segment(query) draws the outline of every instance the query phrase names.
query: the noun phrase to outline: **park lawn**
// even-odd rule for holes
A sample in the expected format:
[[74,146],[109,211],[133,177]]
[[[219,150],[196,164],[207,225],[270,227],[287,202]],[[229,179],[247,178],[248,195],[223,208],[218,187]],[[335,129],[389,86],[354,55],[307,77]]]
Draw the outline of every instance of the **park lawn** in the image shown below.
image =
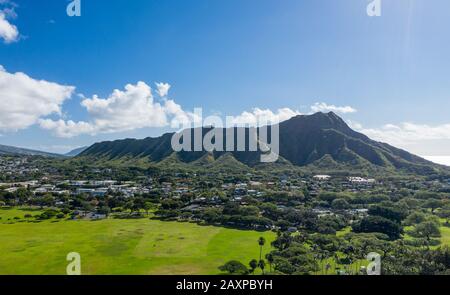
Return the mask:
[[[230,260],[238,260],[246,264],[252,259],[259,259],[259,248],[257,241],[260,236],[266,237],[267,242],[263,253],[270,252],[270,242],[275,239],[275,234],[271,232],[244,231],[210,226],[202,226],[192,223],[167,222],[145,218],[139,219],[110,219],[98,221],[88,221],[50,220],[37,223],[24,221],[23,216],[28,213],[35,215],[36,211],[29,212],[25,210],[13,209],[0,209],[0,274],[66,274],[66,255],[71,252],[78,252],[81,256],[82,274],[219,274],[218,266]],[[15,216],[23,219],[18,221],[12,221]]]
[[450,227],[447,226],[443,226],[440,228],[441,232],[441,236],[440,241],[441,239],[441,244],[445,246],[450,246]]
[[33,216],[39,215],[43,212],[38,209],[26,208],[19,208],[21,209],[15,208],[9,208],[4,207],[6,208],[0,208],[0,224],[4,223],[17,222],[17,221],[13,219],[18,216],[21,220],[25,220],[25,214],[29,214]]
[[336,232],[336,236],[339,237],[344,237],[344,236],[352,231],[352,229],[349,225],[349,227],[347,227],[341,230]]
[[[429,248],[433,249],[436,249],[443,246],[450,246],[450,227],[445,225],[445,220],[441,218],[441,228],[440,226],[441,237],[439,238],[434,238],[439,240],[440,244],[436,246],[432,246]],[[404,228],[405,232],[404,237],[405,240],[412,240],[413,238],[412,236],[407,233],[409,231],[413,229],[413,226],[405,226]]]

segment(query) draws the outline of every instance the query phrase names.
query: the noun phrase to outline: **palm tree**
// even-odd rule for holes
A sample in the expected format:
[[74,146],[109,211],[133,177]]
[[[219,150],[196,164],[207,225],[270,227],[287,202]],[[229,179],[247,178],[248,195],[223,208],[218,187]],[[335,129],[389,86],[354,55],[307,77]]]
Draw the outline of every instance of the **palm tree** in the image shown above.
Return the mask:
[[265,273],[264,274],[265,265],[266,265],[264,260],[260,260],[258,264],[259,267],[262,271],[263,276]]
[[254,259],[250,261],[249,264],[250,268],[250,272],[253,274],[255,270],[258,266],[258,261],[255,259]]
[[[327,250],[322,249],[321,248],[319,253],[320,255],[320,269],[321,275],[324,275],[325,273],[327,271],[325,266],[327,262],[328,255],[329,255]],[[325,269],[325,272],[324,271]]]
[[334,257],[333,257],[335,261],[334,271],[337,272],[335,271],[340,270],[340,258],[337,252],[335,254],[334,252]]
[[260,237],[258,241],[258,243],[260,247],[260,259],[259,259],[261,262],[262,258],[262,249],[266,242],[265,238],[264,237]]
[[271,273],[272,271],[272,265],[274,261],[274,258],[272,254],[270,253],[266,255],[266,258],[269,264],[269,269]]

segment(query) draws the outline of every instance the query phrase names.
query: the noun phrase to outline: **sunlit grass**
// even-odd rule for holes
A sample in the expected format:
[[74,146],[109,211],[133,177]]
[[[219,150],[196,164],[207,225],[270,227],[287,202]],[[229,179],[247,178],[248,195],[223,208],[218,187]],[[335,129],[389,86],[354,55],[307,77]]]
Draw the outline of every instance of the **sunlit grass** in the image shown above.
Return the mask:
[[[37,223],[27,222],[23,218],[26,213],[35,214],[40,213],[14,209],[0,210],[0,254],[0,274],[65,274],[67,264],[66,255],[70,252],[81,253],[82,274],[219,274],[218,266],[230,260],[238,260],[245,264],[259,257],[259,248],[257,241],[261,235],[268,241],[264,249],[265,254],[270,250],[270,242],[274,240],[275,234],[271,232],[244,231],[210,226],[201,226],[191,223],[165,222],[146,218],[129,220],[125,219],[112,219],[97,221],[88,221],[50,220]],[[17,216],[23,219],[19,221],[12,219]]]

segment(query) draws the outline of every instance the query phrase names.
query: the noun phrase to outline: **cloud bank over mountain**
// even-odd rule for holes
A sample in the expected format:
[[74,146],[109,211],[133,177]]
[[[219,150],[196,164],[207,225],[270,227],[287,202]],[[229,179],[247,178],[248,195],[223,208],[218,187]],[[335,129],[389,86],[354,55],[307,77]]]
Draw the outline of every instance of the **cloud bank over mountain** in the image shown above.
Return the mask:
[[[112,91],[110,95],[104,98],[94,95],[90,97],[81,96],[80,106],[85,110],[87,119],[78,121],[71,119],[71,114],[64,111],[64,103],[76,95],[76,87],[33,78],[24,73],[10,73],[0,64],[0,133],[13,133],[36,125],[60,138],[72,138],[82,135],[91,135],[108,134],[131,131],[146,128],[179,128],[190,124],[195,120],[200,118],[192,111],[188,111],[170,97],[169,91],[173,87],[168,83],[155,83],[155,90],[143,81],[133,84],[126,84],[123,90],[116,89]],[[357,122],[347,120],[352,128],[373,138],[414,152],[423,155],[445,156],[450,148],[450,124],[431,125],[408,122],[392,124],[368,128]],[[237,115],[228,116],[232,125],[240,125],[255,126],[262,122],[282,122],[298,115],[332,111],[342,115],[349,115],[357,112],[356,108],[349,106],[338,106],[322,102],[318,102],[310,106],[309,111],[304,112],[289,108],[281,108],[276,110],[266,109],[255,106],[252,110],[244,111]]]
[[[183,122],[192,120],[193,114],[185,111],[174,101],[169,99],[165,99],[161,102],[155,101],[151,87],[143,82],[139,82],[135,85],[131,84],[126,85],[124,90],[115,90],[106,98],[101,98],[96,95],[90,98],[84,98],[80,105],[85,108],[90,117],[90,121],[83,121],[75,122],[71,120],[67,121],[63,120],[42,119],[39,123],[42,128],[53,131],[56,136],[69,138],[83,134],[87,134],[94,135],[102,133],[113,133],[133,130],[141,128],[160,127],[165,127],[169,125],[171,119]],[[169,87],[159,85],[157,92],[161,95],[167,96]]]

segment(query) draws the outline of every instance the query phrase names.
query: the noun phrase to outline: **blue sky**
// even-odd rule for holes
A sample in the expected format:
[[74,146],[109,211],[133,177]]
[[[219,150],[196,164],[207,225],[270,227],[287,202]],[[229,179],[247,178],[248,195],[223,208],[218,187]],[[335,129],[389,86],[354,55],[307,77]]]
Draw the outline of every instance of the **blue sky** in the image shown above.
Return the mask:
[[[450,57],[449,19],[450,2],[445,0],[382,0],[382,16],[370,17],[365,13],[369,0],[285,0],[281,1],[269,0],[141,0],[82,0],[81,17],[68,17],[66,13],[67,0],[13,0],[16,5],[0,0],[0,9],[13,8],[16,15],[4,13],[6,21],[17,29],[19,36],[12,42],[2,41],[0,25],[0,62],[10,81],[16,81],[16,73],[22,72],[31,80],[43,80],[63,86],[74,86],[71,95],[55,102],[60,112],[40,112],[29,122],[18,127],[0,120],[0,143],[60,152],[102,140],[159,135],[169,129],[163,124],[132,124],[126,128],[88,126],[84,132],[74,132],[62,138],[56,126],[43,125],[42,120],[91,123],[95,119],[105,120],[93,98],[108,99],[115,88],[127,95],[125,84],[137,85],[140,80],[151,87],[155,104],[171,100],[187,113],[200,106],[206,114],[239,115],[257,108],[274,111],[283,108],[309,114],[312,105],[321,102],[326,104],[325,110],[349,106],[357,112],[341,112],[342,117],[350,122],[353,127],[379,140],[383,140],[421,155],[450,156]],[[11,112],[12,86],[3,92],[0,83],[0,114]],[[157,97],[155,82],[170,83],[169,97]],[[80,103],[87,98],[92,109]]]

